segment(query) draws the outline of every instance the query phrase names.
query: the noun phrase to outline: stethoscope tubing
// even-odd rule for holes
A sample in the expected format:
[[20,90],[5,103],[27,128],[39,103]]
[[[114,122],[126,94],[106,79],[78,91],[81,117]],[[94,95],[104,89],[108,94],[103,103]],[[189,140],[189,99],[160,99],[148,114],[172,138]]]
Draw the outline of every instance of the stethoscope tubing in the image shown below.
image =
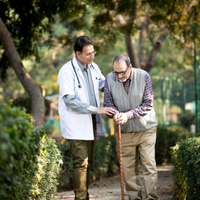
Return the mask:
[[[81,88],[82,88],[82,86],[78,77],[77,73],[75,69],[75,67],[72,60],[71,61],[72,67],[75,73],[78,83],[78,87]],[[101,80],[101,78],[98,78],[96,77],[97,80]],[[93,69],[94,69],[93,65],[91,65]]]
[[80,83],[80,81],[78,77],[77,73],[75,69],[75,67],[71,59],[71,63],[76,76],[78,83],[78,87],[81,88],[82,87]]

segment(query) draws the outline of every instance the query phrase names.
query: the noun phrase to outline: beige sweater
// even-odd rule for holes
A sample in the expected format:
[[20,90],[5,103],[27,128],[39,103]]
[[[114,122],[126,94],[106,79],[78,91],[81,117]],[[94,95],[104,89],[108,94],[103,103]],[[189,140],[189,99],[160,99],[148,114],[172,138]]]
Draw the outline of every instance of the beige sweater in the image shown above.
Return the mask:
[[[145,87],[145,74],[148,73],[144,71],[139,69],[133,68],[132,72],[133,74],[130,86],[129,93],[127,94],[122,83],[120,83],[116,77],[112,72],[107,75],[108,86],[113,98],[114,103],[117,108],[120,112],[126,112],[141,105],[142,103],[143,95]],[[131,119],[127,121],[128,122],[121,126],[121,131],[124,132],[138,132],[147,130],[158,125],[158,123],[156,119],[154,108],[151,108],[151,110],[146,112],[148,113],[143,117],[135,119]]]

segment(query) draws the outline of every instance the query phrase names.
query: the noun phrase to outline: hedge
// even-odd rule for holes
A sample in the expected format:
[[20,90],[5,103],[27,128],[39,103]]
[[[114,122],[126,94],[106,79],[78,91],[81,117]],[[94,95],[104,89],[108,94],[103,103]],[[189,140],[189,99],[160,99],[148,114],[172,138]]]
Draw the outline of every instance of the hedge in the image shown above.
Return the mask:
[[54,140],[46,137],[45,132],[36,130],[30,122],[32,117],[23,110],[0,103],[0,128],[1,126],[0,140],[0,199],[20,200],[23,199],[53,199],[53,193],[55,193],[57,189],[57,174],[58,176],[61,157],[60,153]]
[[187,112],[179,116],[179,120],[182,126],[186,128],[188,130],[189,130],[191,125],[194,124],[195,124],[195,113]]
[[116,141],[114,135],[111,136],[106,137],[98,138],[95,150],[95,154],[94,163],[92,166],[91,171],[91,176],[93,175],[97,175],[101,176],[101,174],[106,174],[109,176],[113,174],[114,174],[116,167],[119,167],[119,162],[118,157],[116,151]]
[[159,126],[158,125],[157,132],[157,136],[155,148],[155,154],[156,162],[159,166],[160,165],[164,163],[171,163],[172,161],[171,159],[170,148],[174,146],[178,142],[187,138],[195,136],[194,135],[194,134],[180,127],[176,126],[170,127],[171,128],[166,128]]
[[62,158],[61,170],[60,171],[59,180],[58,191],[66,190],[70,190],[73,189],[72,178],[72,170],[73,166],[72,157],[70,150],[69,144],[67,141],[63,144],[59,144],[58,147],[61,152]]
[[172,160],[174,167],[174,171],[173,173],[175,177],[175,194],[174,199],[180,200],[184,199],[191,200],[196,200],[200,198],[200,138],[192,137],[177,143],[177,145],[173,147],[171,152],[172,156]]

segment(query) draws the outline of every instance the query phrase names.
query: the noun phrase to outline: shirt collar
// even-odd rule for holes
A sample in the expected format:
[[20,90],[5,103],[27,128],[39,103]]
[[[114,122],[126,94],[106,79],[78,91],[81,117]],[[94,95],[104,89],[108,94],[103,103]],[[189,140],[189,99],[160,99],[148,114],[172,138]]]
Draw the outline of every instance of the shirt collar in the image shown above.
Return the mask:
[[130,77],[124,82],[131,81],[133,76],[133,71],[131,67],[131,70]]
[[133,69],[131,67],[131,74],[129,78],[131,80],[132,80],[133,74]]
[[80,66],[81,71],[86,70],[88,69],[84,69],[86,68],[81,64],[77,58],[76,58],[79,68]]

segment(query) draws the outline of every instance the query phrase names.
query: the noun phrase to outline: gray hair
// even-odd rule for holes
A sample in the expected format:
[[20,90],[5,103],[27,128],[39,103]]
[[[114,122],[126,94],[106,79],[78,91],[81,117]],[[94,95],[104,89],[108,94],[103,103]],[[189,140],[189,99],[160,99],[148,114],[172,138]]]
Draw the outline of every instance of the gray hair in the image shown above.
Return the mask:
[[125,61],[126,65],[127,63],[128,68],[131,63],[130,59],[127,55],[123,54],[118,54],[120,55],[115,56],[113,62],[114,65],[114,62],[120,62],[121,60]]

